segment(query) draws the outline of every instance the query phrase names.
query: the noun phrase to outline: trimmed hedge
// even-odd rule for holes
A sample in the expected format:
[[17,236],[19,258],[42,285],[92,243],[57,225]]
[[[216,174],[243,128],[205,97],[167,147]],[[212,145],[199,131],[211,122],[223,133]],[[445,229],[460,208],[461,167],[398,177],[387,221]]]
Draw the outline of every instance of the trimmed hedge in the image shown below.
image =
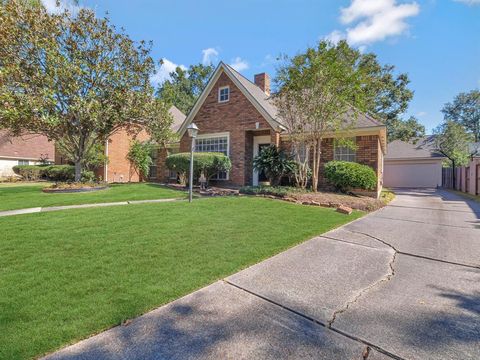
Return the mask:
[[377,183],[377,177],[374,171],[371,167],[353,162],[339,161],[330,161],[325,166],[325,179],[339,191],[345,192],[351,189],[375,190]]
[[53,181],[57,181],[64,182],[73,181],[75,178],[75,170],[74,166],[70,165],[52,165],[48,167],[46,171],[45,170],[46,178]]
[[[231,163],[229,158],[222,153],[208,152],[203,152],[201,153],[194,153],[194,159],[193,163],[194,167],[194,177],[198,178],[203,171],[207,181],[212,177],[219,172],[228,171],[231,169]],[[179,175],[181,183],[186,183],[186,175],[188,174],[190,165],[190,153],[178,153],[167,156],[166,165],[169,170],[176,171]]]
[[19,175],[20,176],[25,180],[29,181],[33,181],[41,179],[46,177],[45,173],[46,169],[50,166],[46,165],[17,165],[12,168],[15,174]]
[[13,171],[20,176],[25,180],[31,181],[43,179],[46,179],[54,181],[74,181],[74,166],[70,165],[18,165],[13,167]]

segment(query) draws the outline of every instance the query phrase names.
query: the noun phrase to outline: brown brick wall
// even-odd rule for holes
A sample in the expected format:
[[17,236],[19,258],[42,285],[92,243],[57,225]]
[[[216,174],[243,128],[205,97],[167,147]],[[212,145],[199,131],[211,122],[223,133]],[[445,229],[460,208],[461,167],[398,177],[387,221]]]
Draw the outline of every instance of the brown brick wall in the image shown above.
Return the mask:
[[[216,133],[229,132],[230,136],[230,157],[232,164],[228,182],[221,182],[237,185],[251,184],[252,174],[251,163],[252,159],[253,143],[253,132],[256,135],[265,134],[262,130],[266,130],[266,134],[271,133],[275,133],[267,122],[263,117],[227,76],[223,73],[219,78],[212,90],[208,95],[204,103],[192,121],[199,127],[199,135]],[[218,103],[218,88],[227,85],[230,87],[230,101],[223,103]],[[180,152],[186,152],[190,151],[190,139],[186,132],[180,142]],[[259,122],[259,129],[256,131],[256,123]]]
[[127,133],[125,130],[119,130],[108,139],[108,163],[107,182],[139,182],[139,175],[131,165],[131,163],[126,158],[132,141],[136,139],[140,141],[144,141],[149,139],[148,133],[144,130],[132,135]]
[[[370,136],[356,136],[356,142],[358,147],[356,153],[356,158],[357,162],[372,167],[376,173],[378,178],[378,183],[377,188],[380,189],[383,183],[383,168],[381,165],[383,161],[381,147],[379,137],[375,134]],[[329,188],[323,175],[325,164],[334,159],[334,138],[328,138],[322,140],[322,149],[319,182],[320,187],[325,188]],[[283,140],[281,144],[281,148],[287,151],[291,150],[290,142]],[[310,157],[312,160],[313,152],[311,150]]]

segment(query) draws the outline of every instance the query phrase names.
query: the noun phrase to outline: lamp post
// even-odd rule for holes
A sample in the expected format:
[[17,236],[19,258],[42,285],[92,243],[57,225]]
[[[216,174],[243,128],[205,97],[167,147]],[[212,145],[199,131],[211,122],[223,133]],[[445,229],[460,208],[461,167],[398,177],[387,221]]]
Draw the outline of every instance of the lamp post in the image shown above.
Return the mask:
[[193,188],[193,156],[195,148],[195,139],[197,135],[199,129],[198,128],[194,123],[191,123],[187,128],[188,134],[191,139],[191,150],[190,163],[189,184],[189,200],[190,204],[192,202]]

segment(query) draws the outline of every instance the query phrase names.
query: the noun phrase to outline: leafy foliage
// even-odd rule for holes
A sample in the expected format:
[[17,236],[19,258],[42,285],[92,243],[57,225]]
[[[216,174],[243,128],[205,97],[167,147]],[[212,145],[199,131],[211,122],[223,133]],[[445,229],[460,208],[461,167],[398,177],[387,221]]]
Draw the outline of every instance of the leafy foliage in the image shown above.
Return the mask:
[[339,191],[345,192],[353,188],[356,188],[368,190],[375,190],[377,183],[377,177],[374,171],[371,167],[353,162],[339,161],[330,161],[325,166],[325,177],[329,183],[331,183]]
[[285,197],[293,193],[297,193],[296,194],[305,192],[306,191],[295,187],[279,186],[245,186],[240,188],[239,192],[244,194],[255,195],[270,195],[280,197]]
[[209,79],[213,73],[214,69],[213,65],[205,65],[201,64],[191,65],[187,70],[177,67],[174,71],[170,73],[170,79],[161,84],[157,92],[157,94],[165,103],[173,105],[186,114],[188,114],[193,107],[197,99],[207,85]]
[[48,166],[28,165],[17,165],[12,168],[15,174],[21,176],[23,180],[29,181],[33,181],[38,180],[44,177],[45,177],[45,171],[47,167]]
[[454,99],[452,103],[447,103],[442,110],[444,114],[445,120],[450,120],[462,125],[471,133],[473,134],[474,140],[476,142],[480,141],[480,90],[473,90],[467,93],[459,93]]
[[72,181],[74,178],[74,167],[70,165],[19,165],[13,167],[13,171],[18,175],[22,176],[23,179],[29,181],[43,179],[54,181]]
[[129,150],[127,154],[127,158],[131,163],[137,173],[138,173],[141,180],[147,178],[149,173],[150,167],[153,164],[152,153],[155,149],[154,144],[149,141],[143,142],[137,141],[139,140],[134,140],[131,144]]
[[469,150],[469,145],[473,138],[472,134],[469,134],[461,124],[453,121],[448,121],[434,129],[435,137],[435,149],[438,151],[450,160],[453,167],[466,165],[468,163],[470,155]]
[[295,171],[295,163],[283,150],[279,149],[274,145],[270,145],[269,147],[263,148],[257,156],[253,160],[253,165],[254,169],[260,172],[263,171],[273,186],[277,185],[282,177],[286,175],[291,176]]
[[0,74],[0,126],[11,130],[16,134],[23,132],[40,133],[55,141],[61,153],[75,163],[75,179],[79,180],[86,159],[97,144],[102,143],[116,130],[123,128],[133,132],[142,127],[148,129],[153,123],[157,128],[159,123],[166,129],[172,122],[164,104],[154,97],[154,90],[149,80],[156,68],[150,54],[151,45],[144,42],[135,43],[123,32],[119,33],[106,17],[98,18],[92,10],[82,8],[74,14],[66,10],[58,14],[49,14],[43,6],[26,6],[23,0],[5,0],[0,14],[0,55],[2,70]]
[[418,119],[412,116],[408,120],[394,119],[390,120],[389,125],[387,125],[387,136],[389,141],[398,140],[408,142],[421,137],[425,136],[425,126],[419,123]]
[[[202,152],[204,153],[194,153],[194,159],[193,163],[194,167],[194,177],[198,178],[202,172],[208,181],[210,179],[219,172],[228,172],[231,168],[231,162],[228,156],[227,156],[222,153]],[[190,163],[190,153],[178,153],[167,156],[166,163],[167,168],[178,173],[181,183],[185,185],[187,176],[185,176],[189,173]]]

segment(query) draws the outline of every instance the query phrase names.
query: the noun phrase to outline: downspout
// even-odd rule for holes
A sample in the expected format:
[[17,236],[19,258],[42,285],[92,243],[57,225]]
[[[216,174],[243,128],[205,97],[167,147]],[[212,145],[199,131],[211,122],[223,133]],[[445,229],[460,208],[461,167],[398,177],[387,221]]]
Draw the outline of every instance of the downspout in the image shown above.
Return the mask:
[[108,144],[109,142],[107,138],[105,148],[105,156],[106,156],[104,168],[104,181],[108,183]]

